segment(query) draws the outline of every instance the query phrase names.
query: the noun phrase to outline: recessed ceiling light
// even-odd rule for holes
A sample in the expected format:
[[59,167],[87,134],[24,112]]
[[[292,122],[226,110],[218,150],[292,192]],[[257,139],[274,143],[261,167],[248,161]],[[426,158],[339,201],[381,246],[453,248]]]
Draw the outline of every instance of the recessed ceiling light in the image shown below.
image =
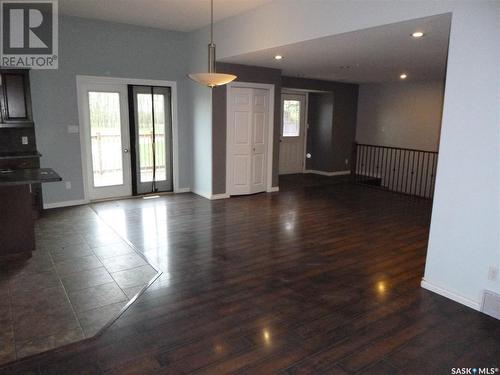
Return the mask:
[[283,59],[283,56],[281,55],[277,55],[273,58],[276,60],[280,60]]
[[400,79],[404,80],[405,79],[407,78],[407,74],[404,73],[400,75]]
[[420,31],[419,31],[412,33],[412,37],[416,38],[420,38],[424,36],[424,33]]

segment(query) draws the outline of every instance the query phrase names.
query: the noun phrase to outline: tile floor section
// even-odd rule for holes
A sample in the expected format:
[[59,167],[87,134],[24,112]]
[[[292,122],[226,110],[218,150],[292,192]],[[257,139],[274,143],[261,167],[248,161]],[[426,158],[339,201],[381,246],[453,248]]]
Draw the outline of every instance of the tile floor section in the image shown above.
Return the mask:
[[36,224],[37,249],[30,260],[14,266],[0,268],[0,364],[57,347],[95,335],[103,326],[116,316],[127,303],[156,275],[157,271],[140,256],[88,206],[69,208],[48,211]]

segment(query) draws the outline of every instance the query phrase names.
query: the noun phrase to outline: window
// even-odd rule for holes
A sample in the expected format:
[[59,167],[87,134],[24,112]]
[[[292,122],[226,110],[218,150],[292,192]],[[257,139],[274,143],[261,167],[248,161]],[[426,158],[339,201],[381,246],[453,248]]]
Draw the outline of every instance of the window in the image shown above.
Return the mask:
[[283,129],[282,133],[283,137],[300,137],[300,101],[296,100],[283,100]]

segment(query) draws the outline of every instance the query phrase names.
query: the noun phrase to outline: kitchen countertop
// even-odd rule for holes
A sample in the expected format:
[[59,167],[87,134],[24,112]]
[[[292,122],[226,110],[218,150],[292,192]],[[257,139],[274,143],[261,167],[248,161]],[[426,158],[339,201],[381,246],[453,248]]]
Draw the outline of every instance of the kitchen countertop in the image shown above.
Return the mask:
[[41,154],[37,152],[0,152],[0,160],[5,159],[17,159],[36,158],[40,158]]
[[7,170],[0,170],[0,187],[5,186],[25,185],[38,183],[57,182],[63,180],[53,169],[47,168],[38,168],[36,169],[29,169]]

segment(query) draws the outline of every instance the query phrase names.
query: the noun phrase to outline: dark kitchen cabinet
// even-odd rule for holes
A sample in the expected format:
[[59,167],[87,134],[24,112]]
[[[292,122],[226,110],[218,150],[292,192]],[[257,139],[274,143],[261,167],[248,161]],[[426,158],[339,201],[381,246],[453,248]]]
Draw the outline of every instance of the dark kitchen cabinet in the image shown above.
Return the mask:
[[[29,74],[29,70],[13,69],[0,69],[0,170],[6,170],[31,169],[40,167],[40,156],[37,150],[36,145],[35,129],[32,116]],[[31,196],[33,211],[35,217],[41,213],[42,209],[42,192],[40,184],[32,184],[28,187]]]
[[0,70],[0,127],[28,127],[33,126],[29,80],[29,70],[9,70]]

